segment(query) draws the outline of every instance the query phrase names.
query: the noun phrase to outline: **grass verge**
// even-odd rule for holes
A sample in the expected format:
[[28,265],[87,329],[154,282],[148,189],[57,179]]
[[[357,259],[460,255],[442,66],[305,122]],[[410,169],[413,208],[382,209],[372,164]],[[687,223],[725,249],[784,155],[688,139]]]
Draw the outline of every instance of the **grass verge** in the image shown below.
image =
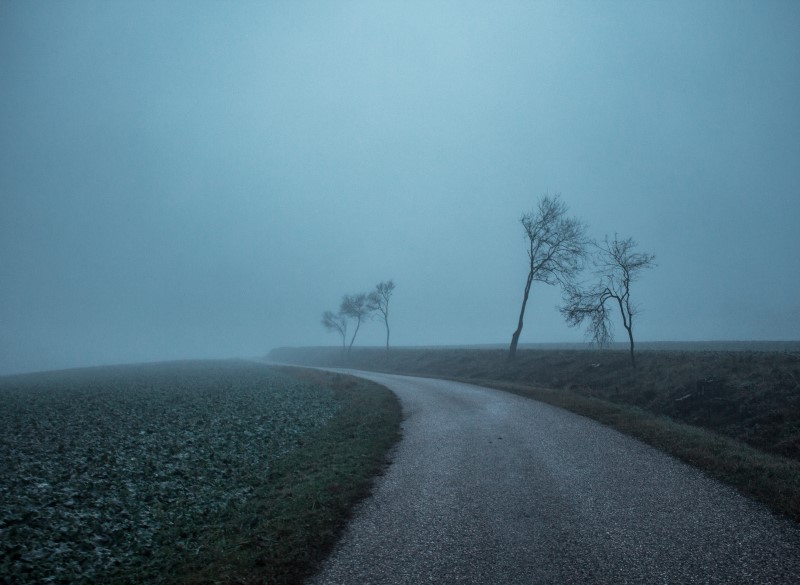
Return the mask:
[[188,584],[239,583],[297,584],[313,574],[334,544],[357,502],[369,494],[374,477],[381,472],[387,461],[387,452],[399,438],[401,411],[397,398],[384,387],[361,379],[324,372],[280,368],[303,382],[330,386],[341,409],[325,427],[305,437],[302,446],[281,459],[271,468],[269,481],[255,493],[245,506],[229,511],[224,521],[202,535],[199,549],[174,570],[168,581]]

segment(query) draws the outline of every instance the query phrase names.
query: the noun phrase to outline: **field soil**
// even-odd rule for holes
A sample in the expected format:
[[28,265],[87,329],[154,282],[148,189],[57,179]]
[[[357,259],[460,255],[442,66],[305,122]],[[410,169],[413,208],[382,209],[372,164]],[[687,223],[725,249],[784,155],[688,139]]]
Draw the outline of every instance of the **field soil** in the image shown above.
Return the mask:
[[388,450],[398,437],[401,408],[390,391],[360,379],[232,360],[112,366],[0,377],[0,583],[104,583],[111,584],[300,583],[316,566],[345,524],[352,506],[369,492],[373,476],[384,467]]
[[467,349],[355,349],[349,354],[330,348],[280,348],[272,351],[267,358],[273,361],[297,364],[350,368],[448,378],[492,385],[511,390],[522,387],[538,387],[557,390],[643,410],[735,439],[764,452],[800,462],[800,353],[748,351],[673,351],[648,350],[637,353],[637,368],[632,368],[625,351],[561,350],[519,350],[514,362],[508,362],[506,350]]

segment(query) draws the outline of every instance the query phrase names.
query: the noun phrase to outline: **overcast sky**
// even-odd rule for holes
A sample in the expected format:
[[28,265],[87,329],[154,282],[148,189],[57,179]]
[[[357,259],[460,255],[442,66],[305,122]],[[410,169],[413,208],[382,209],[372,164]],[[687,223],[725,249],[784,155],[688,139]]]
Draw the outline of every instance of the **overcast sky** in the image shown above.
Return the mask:
[[[398,284],[391,307],[393,341],[398,345],[508,343],[515,327],[526,276],[525,244],[519,219],[544,193],[559,194],[596,237],[617,232],[657,255],[658,267],[643,275],[633,294],[643,310],[635,329],[640,340],[800,340],[800,2],[791,1],[455,2],[24,2],[0,2],[0,373],[143,360],[264,355],[273,346],[338,344],[319,324],[323,310],[336,310],[343,294],[368,290],[389,277]],[[584,332],[566,327],[557,310],[559,290],[534,284],[521,342],[582,341]],[[363,327],[356,344],[381,344],[384,334],[378,322]]]

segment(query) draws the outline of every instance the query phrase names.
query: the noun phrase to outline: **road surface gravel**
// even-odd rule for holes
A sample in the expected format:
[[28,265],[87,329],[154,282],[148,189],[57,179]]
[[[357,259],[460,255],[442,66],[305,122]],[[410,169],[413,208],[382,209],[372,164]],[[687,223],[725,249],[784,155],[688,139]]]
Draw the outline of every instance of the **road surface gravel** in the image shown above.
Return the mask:
[[399,395],[404,411],[403,436],[384,475],[378,479],[373,495],[359,506],[345,534],[319,574],[310,581],[312,585],[614,583],[800,583],[800,525],[773,515],[763,507],[689,466],[642,443],[588,419],[548,405],[496,390],[441,380],[352,371],[348,372],[383,384]]

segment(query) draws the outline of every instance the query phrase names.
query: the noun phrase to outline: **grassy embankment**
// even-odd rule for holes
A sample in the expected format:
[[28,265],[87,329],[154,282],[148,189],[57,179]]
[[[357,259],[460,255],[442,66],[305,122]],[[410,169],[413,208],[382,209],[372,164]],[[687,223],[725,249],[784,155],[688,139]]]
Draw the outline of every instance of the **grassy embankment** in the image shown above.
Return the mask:
[[389,447],[399,438],[400,407],[394,395],[378,385],[346,376],[267,367],[244,361],[153,364],[75,370],[0,378],[0,492],[7,494],[0,502],[0,582],[29,583],[298,583],[314,570],[344,526],[353,505],[369,492],[373,476],[383,468]]
[[552,404],[592,418],[642,440],[701,469],[794,520],[800,522],[800,355],[788,352],[716,351],[642,351],[637,356],[638,368],[630,368],[626,352],[590,350],[520,350],[515,361],[509,363],[503,350],[435,349],[355,350],[349,357],[332,348],[276,349],[268,357],[277,361],[354,368],[448,378],[493,387]]

